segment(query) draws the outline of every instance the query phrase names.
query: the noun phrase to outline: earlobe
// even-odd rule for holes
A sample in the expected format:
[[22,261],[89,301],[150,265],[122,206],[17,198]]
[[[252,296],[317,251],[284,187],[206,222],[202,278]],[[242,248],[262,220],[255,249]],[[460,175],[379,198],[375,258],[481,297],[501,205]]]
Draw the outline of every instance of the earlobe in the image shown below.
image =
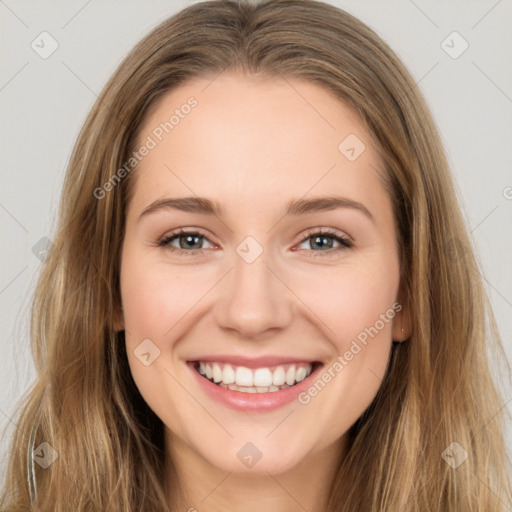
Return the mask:
[[115,331],[118,332],[122,331],[125,329],[124,322],[124,316],[123,312],[122,307],[118,310],[117,310],[114,316],[113,326]]
[[398,342],[402,342],[406,341],[410,338],[411,332],[410,321],[408,311],[404,308],[395,318],[393,324],[393,341]]
[[116,322],[118,321],[114,322],[114,328],[115,332],[120,332],[124,330],[124,324],[121,322]]

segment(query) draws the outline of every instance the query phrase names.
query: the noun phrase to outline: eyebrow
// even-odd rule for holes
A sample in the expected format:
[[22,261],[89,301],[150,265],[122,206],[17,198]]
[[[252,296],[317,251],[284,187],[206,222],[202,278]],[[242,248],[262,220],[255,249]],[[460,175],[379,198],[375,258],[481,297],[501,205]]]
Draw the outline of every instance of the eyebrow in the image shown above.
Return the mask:
[[[374,221],[374,217],[371,213],[362,203],[338,196],[328,196],[309,199],[301,199],[289,201],[286,206],[284,215],[296,216],[311,213],[323,211],[327,211],[339,208],[351,208],[360,211],[371,220]],[[193,213],[218,216],[222,216],[224,210],[219,203],[206,198],[198,197],[184,197],[182,198],[166,198],[157,200],[147,206],[139,216],[139,220],[145,216],[156,212],[168,210],[176,210]]]

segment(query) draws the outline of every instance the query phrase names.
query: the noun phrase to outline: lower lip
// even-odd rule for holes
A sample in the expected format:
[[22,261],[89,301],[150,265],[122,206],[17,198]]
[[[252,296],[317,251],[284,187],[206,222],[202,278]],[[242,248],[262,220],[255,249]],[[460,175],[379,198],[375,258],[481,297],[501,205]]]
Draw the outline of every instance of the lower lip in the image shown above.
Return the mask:
[[322,365],[319,365],[307,378],[295,385],[278,391],[263,393],[249,393],[230,390],[219,386],[201,375],[195,368],[194,363],[186,363],[194,374],[204,392],[215,400],[233,409],[240,411],[250,411],[261,412],[275,410],[297,399],[298,395],[307,389],[312,381],[311,378],[316,375]]

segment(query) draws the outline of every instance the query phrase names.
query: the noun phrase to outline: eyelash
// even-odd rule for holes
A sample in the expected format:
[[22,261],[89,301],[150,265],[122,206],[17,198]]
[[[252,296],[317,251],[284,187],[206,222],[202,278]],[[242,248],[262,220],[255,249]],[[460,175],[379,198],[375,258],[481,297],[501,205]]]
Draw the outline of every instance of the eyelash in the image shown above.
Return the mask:
[[[299,243],[299,245],[316,235],[316,237],[325,237],[332,238],[340,244],[338,248],[333,248],[323,251],[306,250],[310,253],[309,256],[314,257],[327,255],[331,255],[336,252],[348,249],[354,247],[352,242],[347,236],[342,236],[336,232],[327,228],[328,229],[314,229],[308,232],[305,236]],[[196,231],[187,231],[182,229],[172,233],[159,240],[157,244],[160,247],[164,247],[172,253],[178,253],[185,254],[188,256],[194,256],[199,254],[205,249],[186,250],[169,245],[171,241],[183,235],[197,235],[203,239],[209,240],[206,236]]]

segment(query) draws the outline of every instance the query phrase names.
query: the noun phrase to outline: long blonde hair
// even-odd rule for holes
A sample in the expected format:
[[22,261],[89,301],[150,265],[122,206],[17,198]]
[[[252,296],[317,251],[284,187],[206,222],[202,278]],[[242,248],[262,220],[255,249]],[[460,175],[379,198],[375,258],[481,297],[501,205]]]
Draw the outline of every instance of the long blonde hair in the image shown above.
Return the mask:
[[[32,311],[31,336],[37,379],[20,406],[18,427],[14,434],[6,483],[0,506],[6,512],[26,510],[128,512],[171,510],[164,497],[172,486],[162,475],[166,466],[162,423],[140,396],[129,371],[123,333],[114,331],[114,322],[120,313],[119,268],[126,207],[136,169],[98,200],[96,193],[125,163],[136,146],[138,131],[146,113],[165,93],[194,77],[213,77],[226,70],[305,79],[324,87],[356,109],[377,142],[387,173],[387,184],[395,209],[401,255],[401,291],[409,310],[412,333],[408,341],[394,345],[388,372],[372,405],[350,430],[348,457],[339,461],[329,498],[328,512],[380,511],[397,512],[499,512],[512,499],[507,475],[500,398],[489,370],[488,347],[501,347],[467,231],[461,215],[437,129],[412,77],[388,46],[368,27],[341,9],[313,0],[270,0],[261,2],[213,0],[191,5],[158,26],[133,49],[106,84],[80,132],[66,175],[54,244],[39,279]],[[31,450],[46,441],[59,456],[47,470],[33,464]],[[451,444],[451,456],[467,452],[468,458],[456,469],[444,460]]]

